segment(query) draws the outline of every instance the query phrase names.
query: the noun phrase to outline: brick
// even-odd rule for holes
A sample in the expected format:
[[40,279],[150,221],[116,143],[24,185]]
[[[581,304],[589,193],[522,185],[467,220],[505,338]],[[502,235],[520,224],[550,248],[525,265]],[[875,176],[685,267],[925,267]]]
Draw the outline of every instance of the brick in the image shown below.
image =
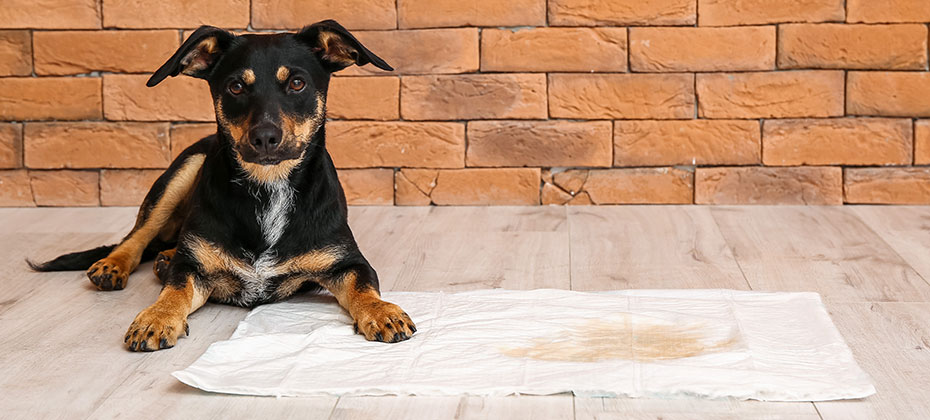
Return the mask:
[[95,29],[100,28],[100,18],[96,0],[4,0],[3,5],[0,9],[0,28],[45,29]]
[[150,75],[126,75],[106,74],[103,79],[104,113],[108,120],[149,121],[215,121],[212,97],[207,83],[202,80],[184,76],[167,79],[153,88],[148,88],[145,84]]
[[930,168],[848,168],[845,172],[845,198],[847,203],[864,204],[930,204]]
[[685,120],[683,121],[615,121],[614,126],[614,166],[725,165],[761,164],[761,134],[759,122],[738,120]]
[[103,6],[103,22],[105,27],[112,28],[196,28],[202,25],[211,25],[223,28],[246,28],[249,24],[250,17],[249,0],[200,0],[196,1],[182,0],[163,0],[159,1],[139,0],[102,0]]
[[101,94],[101,79],[96,77],[66,78],[55,77],[41,78],[0,78],[0,120],[47,120],[51,119],[64,120],[98,119],[102,117]]
[[25,130],[25,162],[27,167],[47,169],[72,168],[166,168],[170,162],[168,124],[88,122],[76,123],[35,123],[27,124]]
[[[403,169],[396,174],[402,180],[397,183],[406,182],[412,185],[421,185],[423,189],[415,188],[411,190],[409,184],[403,191],[415,194],[408,197],[401,193],[402,189],[398,187],[396,199],[398,205],[422,205],[424,195],[433,205],[539,205],[540,177],[540,170],[536,168],[481,168],[475,169],[441,170],[415,169]],[[407,181],[414,178],[415,182]]]
[[782,168],[749,167],[696,168],[695,203],[700,204],[795,204],[818,205],[838,205],[843,203],[842,180],[842,169],[837,167],[804,167]]
[[554,118],[603,119],[617,118],[624,119],[689,119],[694,117],[694,76],[690,74],[551,74],[549,78],[549,115]]
[[428,194],[435,185],[435,182],[438,171],[434,170],[409,170],[405,172],[402,170],[395,172],[395,204],[403,206],[423,206],[430,205],[432,201]]
[[35,61],[35,72],[41,75],[64,75],[86,73],[97,71],[132,73],[151,72],[160,67],[175,51],[179,45],[178,32],[171,30],[155,31],[42,31],[34,33]]
[[426,76],[404,77],[401,82],[401,114],[404,119],[413,120],[505,119],[542,119],[547,117],[546,104],[546,76],[542,74],[481,74],[477,75]]
[[776,32],[774,25],[761,27],[702,28],[630,28],[630,66],[633,71],[656,72],[750,70],[769,70],[775,68]]
[[32,74],[32,43],[29,31],[5,31],[0,31],[0,76],[27,76]]
[[274,29],[296,29],[326,19],[334,19],[348,29],[392,29],[396,27],[397,16],[395,8],[395,0],[316,0],[310,5],[304,0],[252,0],[252,26],[261,29],[269,28]]
[[779,26],[778,68],[825,68],[848,69],[912,69],[921,70],[926,68],[928,60],[927,51],[928,34],[927,27],[923,25],[856,25],[834,24],[795,24]]
[[455,28],[449,29],[400,30],[394,31],[372,31],[354,32],[358,39],[370,50],[390,64],[396,71],[386,72],[369,64],[363,67],[350,67],[339,74],[346,75],[375,75],[382,76],[388,74],[451,74],[477,71],[479,67],[479,34],[477,28]]
[[99,174],[95,171],[56,170],[58,171],[30,171],[29,176],[35,202],[38,206],[96,206],[100,205],[99,190]]
[[783,120],[766,120],[763,125],[763,161],[765,165],[899,165],[910,164],[912,160],[912,132],[911,121],[906,119],[876,119],[848,118],[844,119]]
[[914,164],[930,164],[930,120],[920,120],[915,123],[915,137],[914,160]]
[[794,22],[814,22],[843,21],[845,16],[844,0],[698,0],[699,17],[698,26],[726,26]]
[[795,71],[791,72],[769,72],[722,74],[697,74],[697,93],[699,100],[699,116],[707,118],[784,118],[840,116],[844,114],[843,96],[844,76],[843,71]]
[[23,144],[22,139],[22,125],[15,123],[0,123],[0,169],[5,169],[18,168],[22,167]]
[[461,123],[413,122],[375,122],[353,121],[331,121],[326,124],[327,147],[337,168],[391,167],[452,168],[460,168],[464,166],[465,145],[465,125]]
[[170,130],[170,147],[171,159],[173,160],[189,146],[206,137],[217,133],[217,125],[214,123],[193,123],[191,124],[173,124]]
[[888,22],[930,22],[930,8],[925,0],[847,0],[847,7],[848,11],[847,22],[877,23]]
[[326,107],[328,117],[338,119],[361,119],[384,120],[399,119],[399,90],[400,80],[396,77],[337,77],[331,79],[328,91]]
[[852,115],[871,115],[912,117],[916,116],[925,117],[930,117],[930,73],[922,72],[848,72],[846,89],[847,112]]
[[0,170],[0,207],[35,207],[30,180],[28,173],[25,169],[19,169],[15,170]]
[[614,0],[610,1],[596,0],[548,0],[549,24],[553,26],[606,26],[615,25],[619,26],[628,25],[693,25],[696,21],[697,13],[695,0]]
[[461,26],[546,26],[546,0],[512,0],[508,1],[490,0],[471,0],[467,1],[453,0],[397,0],[398,20],[400,28],[454,27]]
[[608,121],[573,122],[567,121],[469,121],[467,128],[468,147],[466,157],[466,165],[473,167],[538,166],[587,166],[594,167],[611,165],[611,127]]
[[149,169],[140,170],[134,169],[103,169],[100,174],[100,201],[102,206],[136,206],[140,205],[153,184],[164,171],[163,170]]
[[349,205],[394,205],[394,171],[390,169],[344,169],[339,171],[338,175]]
[[[570,170],[553,174],[552,184],[543,204],[688,204],[692,203],[693,172],[674,168],[625,168],[621,169],[587,170]],[[553,187],[561,191],[550,191]]]
[[541,72],[553,71],[576,72],[621,72],[627,70],[627,28],[534,28],[517,30],[507,29],[486,29],[481,32],[481,71],[518,71]]

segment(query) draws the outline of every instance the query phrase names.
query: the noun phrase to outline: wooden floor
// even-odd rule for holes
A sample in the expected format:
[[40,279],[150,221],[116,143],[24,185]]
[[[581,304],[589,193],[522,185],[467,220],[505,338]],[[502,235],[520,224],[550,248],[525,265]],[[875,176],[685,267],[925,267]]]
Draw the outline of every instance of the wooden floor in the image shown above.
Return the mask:
[[833,318],[864,369],[873,377],[878,393],[866,400],[820,403],[765,403],[750,401],[659,400],[575,398],[571,395],[493,398],[460,397],[438,398],[402,397],[281,399],[207,394],[179,383],[168,374],[191,363],[213,342],[227,338],[247,312],[243,309],[209,304],[190,317],[191,335],[169,351],[131,354],[122,347],[122,336],[136,313],[154,300],[160,287],[147,264],[141,266],[124,291],[96,292],[81,272],[31,274],[22,261],[26,257],[41,259],[67,251],[116,241],[132,226],[135,210],[126,208],[51,209],[0,209],[0,248],[5,256],[0,267],[0,418],[128,419],[258,418],[427,419],[653,419],[735,418],[836,419],[929,419],[930,407],[930,207],[766,207],[630,206],[626,207],[352,208],[350,221],[362,249],[382,277],[382,290],[459,291],[483,288],[600,290],[636,288],[724,288],[764,291],[816,291],[824,297]]

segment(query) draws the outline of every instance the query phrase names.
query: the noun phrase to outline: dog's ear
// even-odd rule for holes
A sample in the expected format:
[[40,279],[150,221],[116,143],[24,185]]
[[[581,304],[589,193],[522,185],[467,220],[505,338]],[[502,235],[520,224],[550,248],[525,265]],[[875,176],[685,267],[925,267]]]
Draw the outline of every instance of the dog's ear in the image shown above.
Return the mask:
[[395,70],[382,59],[370,51],[363,45],[347,30],[334,20],[325,20],[303,28],[295,35],[298,40],[309,45],[328,71],[333,72],[341,70],[353,64],[360,66],[370,63],[381,69],[389,71]]
[[169,76],[173,77],[181,73],[194,77],[205,79],[220,56],[227,50],[236,36],[224,30],[210,26],[201,26],[186,40],[168,61],[161,66],[151,77],[145,85],[151,87],[156,85]]

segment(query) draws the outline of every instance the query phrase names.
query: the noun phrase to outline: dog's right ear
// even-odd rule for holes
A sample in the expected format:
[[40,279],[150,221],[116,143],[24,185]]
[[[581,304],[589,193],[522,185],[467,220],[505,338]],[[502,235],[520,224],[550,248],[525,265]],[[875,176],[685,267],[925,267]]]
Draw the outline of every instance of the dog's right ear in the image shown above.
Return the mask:
[[227,50],[236,36],[222,29],[210,26],[201,26],[184,42],[171,58],[156,71],[147,82],[146,86],[153,87],[169,76],[173,77],[181,73],[197,78],[206,79],[219,57]]

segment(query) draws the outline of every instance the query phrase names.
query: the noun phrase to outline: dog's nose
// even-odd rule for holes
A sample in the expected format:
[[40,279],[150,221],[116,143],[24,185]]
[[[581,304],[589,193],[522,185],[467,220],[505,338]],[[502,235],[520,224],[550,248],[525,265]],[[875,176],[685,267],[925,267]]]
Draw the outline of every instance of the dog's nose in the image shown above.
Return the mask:
[[264,153],[269,152],[277,148],[280,144],[282,136],[282,131],[280,128],[270,125],[260,125],[251,129],[249,133],[250,142],[257,151]]

